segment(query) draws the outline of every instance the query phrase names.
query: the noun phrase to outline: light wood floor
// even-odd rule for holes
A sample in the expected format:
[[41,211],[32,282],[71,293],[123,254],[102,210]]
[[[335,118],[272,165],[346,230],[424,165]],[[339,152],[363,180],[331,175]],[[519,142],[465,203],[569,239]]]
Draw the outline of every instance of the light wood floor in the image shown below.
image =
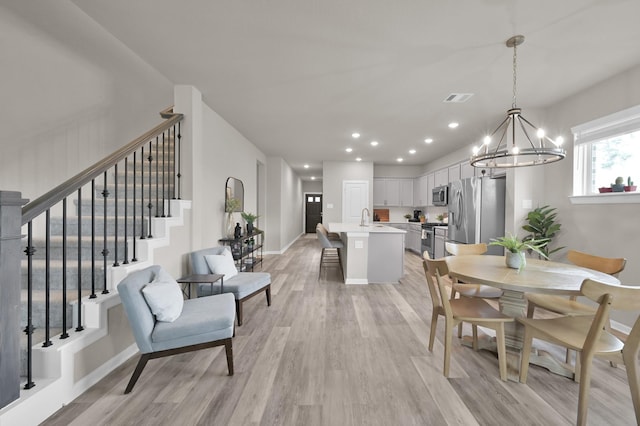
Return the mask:
[[[272,274],[273,303],[269,309],[264,298],[256,297],[245,304],[244,324],[236,329],[234,348],[235,376],[227,376],[225,357],[222,347],[150,361],[131,394],[124,396],[123,391],[137,361],[134,357],[46,421],[45,425],[243,425],[251,424],[318,425],[527,425],[574,424],[577,407],[578,383],[531,366],[527,385],[500,381],[496,356],[486,351],[474,352],[454,339],[451,378],[442,377],[443,325],[439,323],[438,338],[432,354],[427,349],[431,307],[420,258],[410,252],[405,255],[405,276],[398,285],[347,286],[339,282],[338,270],[330,270],[317,281],[320,247],[313,233],[300,239],[284,255],[268,257],[264,263],[264,270]],[[589,425],[629,425],[636,424],[624,367],[613,368],[596,359],[593,372],[589,417]]]

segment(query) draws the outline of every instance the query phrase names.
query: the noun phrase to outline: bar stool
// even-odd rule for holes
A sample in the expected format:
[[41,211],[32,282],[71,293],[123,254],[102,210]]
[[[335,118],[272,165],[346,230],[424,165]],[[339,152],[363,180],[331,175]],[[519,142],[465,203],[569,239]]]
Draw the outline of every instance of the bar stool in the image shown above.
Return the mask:
[[344,246],[341,240],[333,239],[329,239],[326,229],[322,224],[318,224],[316,228],[316,233],[318,240],[321,244],[322,250],[319,268],[318,281],[320,278],[323,267],[332,267],[338,266],[344,279],[344,273],[341,260],[341,250]]

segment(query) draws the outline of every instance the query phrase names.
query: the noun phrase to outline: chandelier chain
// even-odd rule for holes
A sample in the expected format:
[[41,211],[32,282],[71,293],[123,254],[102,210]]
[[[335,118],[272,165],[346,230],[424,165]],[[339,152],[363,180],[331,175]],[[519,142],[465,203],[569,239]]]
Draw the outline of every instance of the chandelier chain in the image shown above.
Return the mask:
[[517,70],[517,43],[514,43],[513,50],[513,93],[512,108],[516,108],[516,90],[517,76],[516,78]]

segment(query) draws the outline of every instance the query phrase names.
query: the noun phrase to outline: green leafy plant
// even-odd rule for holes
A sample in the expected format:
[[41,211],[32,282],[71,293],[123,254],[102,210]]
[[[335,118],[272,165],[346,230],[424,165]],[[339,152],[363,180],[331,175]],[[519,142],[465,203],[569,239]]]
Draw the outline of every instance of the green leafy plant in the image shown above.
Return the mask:
[[413,216],[410,214],[405,214],[404,217],[406,219],[411,219]]
[[242,212],[241,215],[244,220],[248,223],[254,223],[255,221],[259,216],[260,215],[256,215],[249,212]]
[[537,240],[533,239],[527,240],[520,240],[517,236],[507,233],[507,235],[496,239],[492,239],[489,243],[489,245],[501,246],[513,253],[520,253],[529,250],[534,252],[545,259],[549,257],[540,249],[546,242],[546,240]]
[[230,214],[234,212],[240,205],[240,200],[236,198],[227,198],[225,204],[225,212],[226,212]]
[[560,247],[550,250],[549,246],[555,236],[561,228],[561,224],[556,222],[556,208],[547,205],[537,208],[528,213],[527,218],[527,224],[521,227],[526,231],[531,233],[522,239],[526,242],[535,240],[538,244],[543,258],[548,259],[550,255],[564,248]]

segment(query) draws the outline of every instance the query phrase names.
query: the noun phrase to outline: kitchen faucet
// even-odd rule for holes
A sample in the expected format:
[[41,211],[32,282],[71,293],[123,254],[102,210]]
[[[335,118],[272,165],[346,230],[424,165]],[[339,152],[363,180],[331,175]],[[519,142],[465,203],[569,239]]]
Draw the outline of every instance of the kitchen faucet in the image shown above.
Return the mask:
[[370,218],[370,213],[369,209],[365,207],[365,208],[362,209],[361,215],[361,219],[360,226],[366,226],[365,223],[364,218],[364,214],[366,210],[367,216],[368,221]]

